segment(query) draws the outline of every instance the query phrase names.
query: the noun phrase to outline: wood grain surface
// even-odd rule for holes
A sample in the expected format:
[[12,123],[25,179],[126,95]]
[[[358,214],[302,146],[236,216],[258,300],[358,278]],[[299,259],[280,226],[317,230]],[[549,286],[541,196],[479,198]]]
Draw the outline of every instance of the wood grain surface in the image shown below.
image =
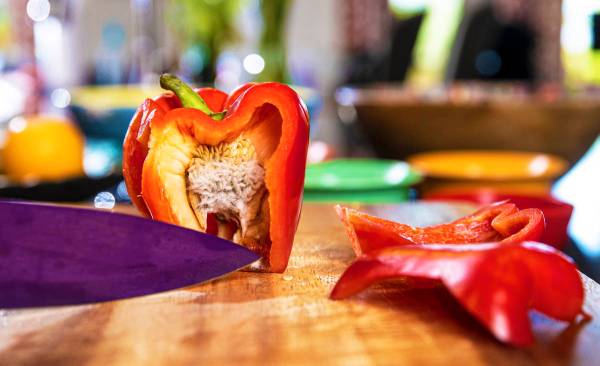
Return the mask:
[[[600,365],[600,286],[583,275],[587,290],[586,310],[594,316],[592,321],[569,324],[556,322],[539,315],[531,315],[538,344],[528,349],[515,349],[498,342],[451,298],[444,289],[414,290],[400,288],[392,283],[382,283],[349,300],[332,302],[327,296],[339,276],[354,257],[347,239],[330,205],[305,205],[289,268],[284,274],[268,274],[237,272],[212,282],[185,289],[139,298],[93,305],[25,310],[0,310],[0,365],[218,365],[222,364],[299,365],[500,365],[559,364]],[[464,213],[464,208],[437,204],[407,204],[390,207],[371,207],[378,214],[416,223],[427,224],[449,220]]]

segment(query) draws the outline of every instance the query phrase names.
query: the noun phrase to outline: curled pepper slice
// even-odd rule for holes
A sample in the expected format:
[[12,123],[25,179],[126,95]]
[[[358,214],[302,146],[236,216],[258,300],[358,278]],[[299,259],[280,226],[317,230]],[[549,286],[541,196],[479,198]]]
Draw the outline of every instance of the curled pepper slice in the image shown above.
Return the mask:
[[305,105],[296,93],[290,87],[276,83],[252,83],[244,85],[230,95],[214,89],[207,88],[194,91],[173,76],[165,75],[161,78],[161,86],[174,92],[144,102],[132,120],[124,145],[124,175],[130,197],[140,211],[155,219],[214,234],[242,245],[260,254],[263,258],[259,269],[282,273],[287,265],[300,214],[309,131],[308,115]]
[[402,245],[434,243],[443,244],[476,243],[490,242],[513,243],[529,240],[533,241],[538,240],[544,232],[545,226],[543,213],[538,209],[530,209],[518,210],[514,204],[505,202],[499,202],[483,208],[474,213],[447,224],[419,228],[383,219],[346,207],[336,206],[336,210],[345,227],[354,250],[357,256],[377,249]]
[[546,244],[531,242],[524,243],[448,244],[407,245],[376,250],[359,258],[344,272],[331,293],[331,299],[343,299],[359,292],[380,280],[392,278],[410,278],[440,280],[453,296],[499,340],[518,346],[528,346],[534,341],[528,315],[530,308],[558,320],[573,321],[582,311],[584,289],[580,276],[572,260]]

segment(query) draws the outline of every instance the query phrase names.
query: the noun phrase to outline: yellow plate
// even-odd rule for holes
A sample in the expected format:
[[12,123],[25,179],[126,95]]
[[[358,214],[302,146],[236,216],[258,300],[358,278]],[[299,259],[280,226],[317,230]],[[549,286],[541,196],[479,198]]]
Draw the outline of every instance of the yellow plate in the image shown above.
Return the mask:
[[166,92],[157,86],[135,85],[111,85],[107,86],[87,86],[71,89],[72,99],[72,104],[81,106],[89,110],[102,110],[120,108],[130,108],[135,109],[147,98],[152,98]]
[[407,160],[413,167],[429,177],[435,178],[473,180],[503,181],[512,180],[536,180],[556,178],[566,171],[568,164],[564,159],[553,155],[539,153],[512,151],[475,150],[467,151],[441,151],[412,155]]

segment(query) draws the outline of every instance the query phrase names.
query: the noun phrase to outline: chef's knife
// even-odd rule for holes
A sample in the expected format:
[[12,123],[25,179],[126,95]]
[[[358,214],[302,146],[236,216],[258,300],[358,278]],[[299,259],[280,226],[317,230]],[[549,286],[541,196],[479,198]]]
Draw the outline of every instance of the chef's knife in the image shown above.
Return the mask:
[[243,247],[217,237],[168,224],[128,215],[86,209],[18,202],[0,201],[0,308],[15,308],[81,304],[99,302],[150,294],[185,287],[215,278],[248,265],[257,260],[259,256]]

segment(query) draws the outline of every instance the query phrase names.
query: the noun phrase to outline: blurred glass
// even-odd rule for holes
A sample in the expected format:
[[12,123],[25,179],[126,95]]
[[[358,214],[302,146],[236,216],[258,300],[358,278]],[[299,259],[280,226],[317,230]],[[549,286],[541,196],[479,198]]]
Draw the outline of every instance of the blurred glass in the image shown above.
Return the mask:
[[262,72],[258,72],[258,81],[268,81],[289,82],[289,77],[287,67],[286,47],[285,43],[287,14],[291,1],[285,0],[260,0],[260,7],[263,24],[261,35],[259,48],[261,55],[257,56],[263,59],[263,62],[266,66]]
[[566,77],[565,81],[568,86],[575,88],[582,85],[589,84],[600,84],[600,1],[596,0],[583,1],[575,0],[563,0],[563,21],[561,38],[562,54]]
[[193,80],[203,82],[213,82],[216,76],[215,72],[219,55],[226,45],[240,38],[235,22],[247,1],[243,0],[179,0],[170,2],[167,12],[169,25],[174,29],[182,46],[184,57],[182,61],[184,66],[183,71],[191,73],[187,77]]

